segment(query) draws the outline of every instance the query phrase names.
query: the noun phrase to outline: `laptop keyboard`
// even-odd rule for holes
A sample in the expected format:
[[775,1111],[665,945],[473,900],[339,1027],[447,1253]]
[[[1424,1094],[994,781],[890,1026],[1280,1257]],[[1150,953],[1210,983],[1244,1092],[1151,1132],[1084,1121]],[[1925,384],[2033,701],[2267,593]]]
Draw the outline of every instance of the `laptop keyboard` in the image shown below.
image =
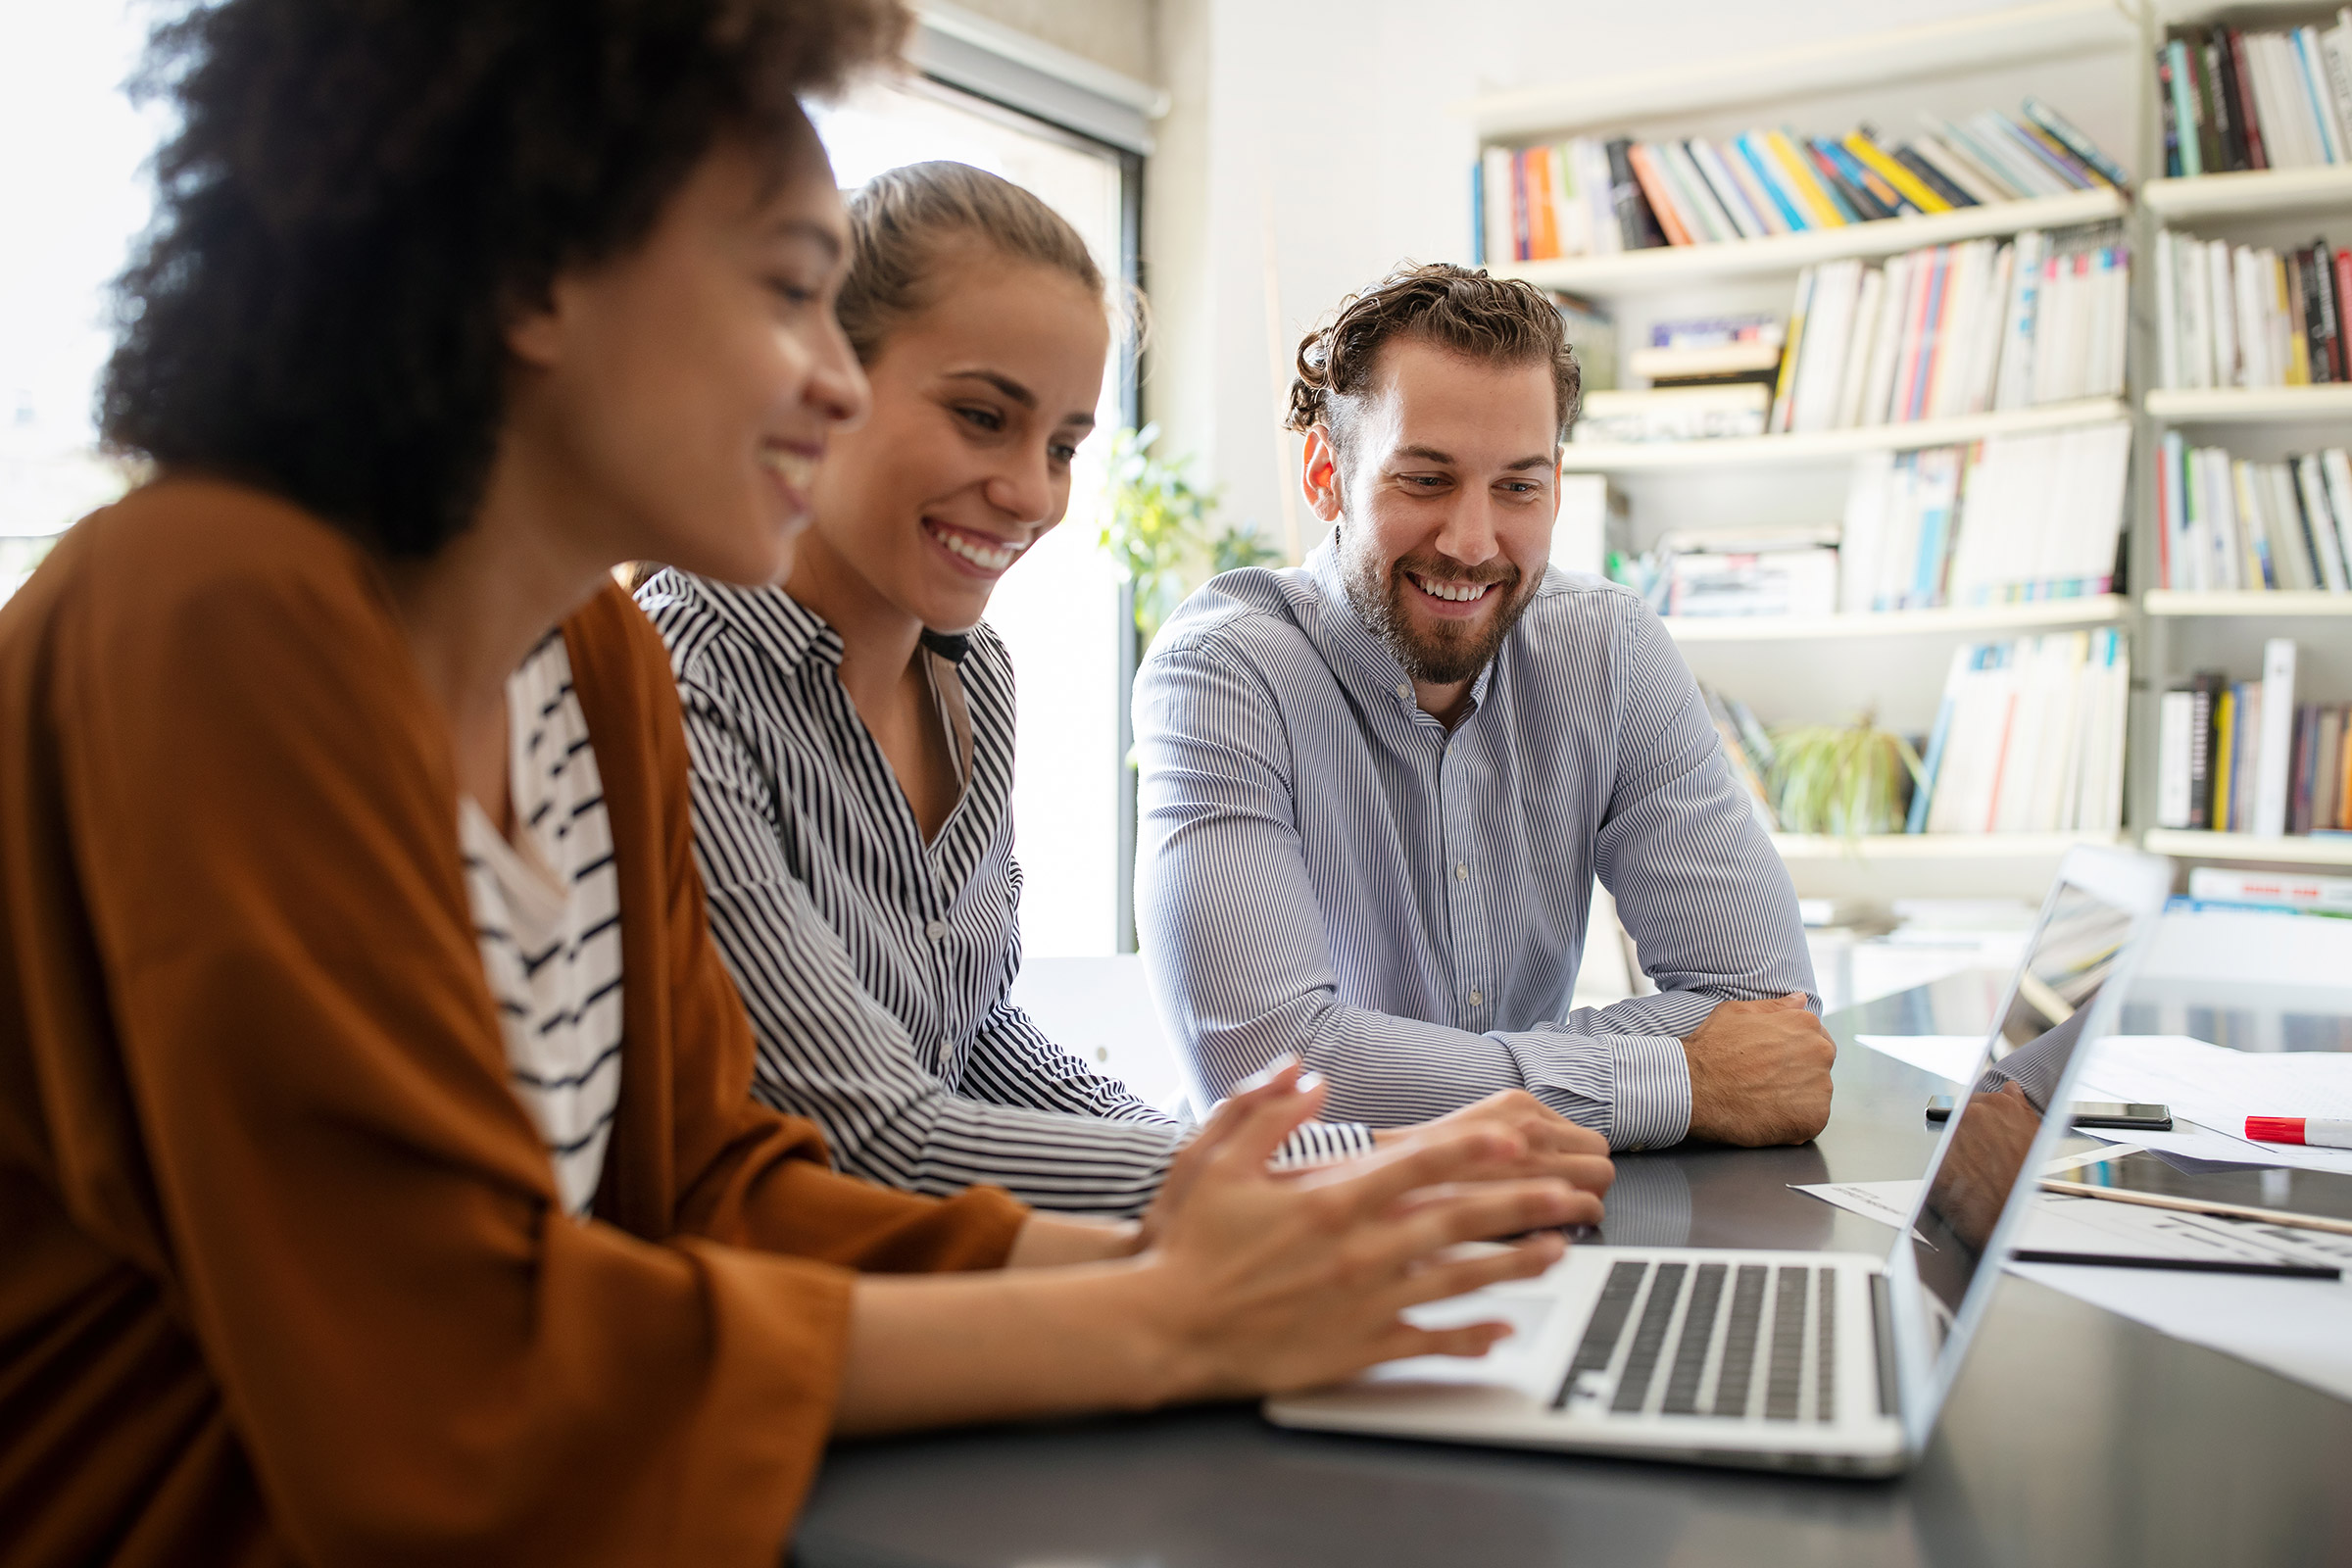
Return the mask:
[[1832,1422],[1837,1412],[1836,1269],[1793,1265],[1624,1261],[1612,1265],[1552,1406],[1598,1410],[1612,1416],[1642,1415]]

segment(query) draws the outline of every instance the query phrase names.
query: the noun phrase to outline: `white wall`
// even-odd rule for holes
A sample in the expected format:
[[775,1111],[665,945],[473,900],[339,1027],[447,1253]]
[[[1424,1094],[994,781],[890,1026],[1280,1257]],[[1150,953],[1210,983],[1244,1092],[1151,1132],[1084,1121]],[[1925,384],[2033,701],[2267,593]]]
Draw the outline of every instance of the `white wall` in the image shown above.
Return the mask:
[[[1542,0],[1156,0],[1157,61],[1174,102],[1148,172],[1145,246],[1159,333],[1145,387],[1147,411],[1167,432],[1162,451],[1200,453],[1203,474],[1226,482],[1231,510],[1282,537],[1295,448],[1273,437],[1288,380],[1287,364],[1300,334],[1344,297],[1402,261],[1469,260],[1469,172],[1476,140],[1453,107],[1480,91],[1564,80],[1582,74],[1638,73],[1859,31],[2004,8],[2016,0],[1797,0],[1616,5]],[[2078,62],[2055,67],[2042,92],[2128,163],[2132,144],[2120,71],[2087,73]],[[1910,119],[1903,93],[1880,102],[1807,108],[1800,129],[1833,130],[1845,110],[1880,115],[1890,129]],[[2017,109],[2019,74],[2012,70],[1976,91],[1967,107]],[[1778,122],[1778,114],[1733,115],[1732,123]]]

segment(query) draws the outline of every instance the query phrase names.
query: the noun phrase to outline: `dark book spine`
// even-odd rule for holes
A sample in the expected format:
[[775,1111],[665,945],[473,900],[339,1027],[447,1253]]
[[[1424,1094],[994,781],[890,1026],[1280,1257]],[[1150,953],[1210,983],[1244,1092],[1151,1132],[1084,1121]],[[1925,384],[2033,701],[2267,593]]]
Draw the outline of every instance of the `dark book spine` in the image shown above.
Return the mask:
[[2202,831],[2213,828],[2213,761],[2215,753],[2216,694],[2220,677],[2209,673],[2200,673],[2192,677],[2192,712],[2190,728],[2190,829]]
[[2299,705],[2294,714],[2287,829],[2290,834],[2304,835],[2310,832],[2312,824],[2318,710],[2314,705]]
[[2180,151],[2180,128],[2178,123],[2175,101],[2172,88],[2173,73],[2169,49],[2161,48],[2155,52],[2155,66],[2157,76],[2164,150],[2164,172],[2169,177],[2180,177],[2184,172]]
[[2240,122],[2241,107],[2237,102],[2233,74],[2225,68],[2226,44],[2210,35],[2203,46],[2203,66],[2208,79],[2213,82],[2217,139],[2224,161],[2224,169],[2230,172],[2242,172],[2248,168]]
[[2346,374],[2341,318],[2342,301],[2338,290],[2333,256],[2324,237],[2319,237],[2313,244],[2314,281],[2320,312],[2323,357],[2328,368],[2328,379],[2332,382],[2342,382],[2352,378]]
[[2216,126],[2217,115],[2213,80],[2205,69],[2206,59],[2201,31],[2191,30],[2183,34],[2184,50],[2188,64],[2191,91],[2190,98],[2202,167],[2206,172],[2221,172],[2227,168]]
[[1918,155],[1909,143],[1891,150],[1890,155],[1930,188],[1956,208],[1981,205],[1976,198],[1952,183],[1933,165]]
[[2328,340],[2320,278],[2328,268],[2324,245],[2294,252],[2296,279],[2298,283],[2302,310],[2301,325],[2306,342],[2309,377],[2312,384],[2327,384],[2334,380]]
[[2244,46],[2242,30],[2231,26],[2223,30],[2232,77],[2235,82],[2242,115],[2242,128],[2247,150],[2249,170],[2267,170],[2270,166],[2251,82],[2251,73]]
[[1641,189],[1632,170],[1629,154],[1633,144],[1631,138],[1616,138],[1605,144],[1605,152],[1610,172],[1612,208],[1618,222],[1624,248],[1630,250],[1661,247],[1666,243],[1663,231]]
[[1836,164],[1811,139],[1797,139],[1797,145],[1806,154],[1830,198],[1849,222],[1869,221],[1893,216],[1845,179]]

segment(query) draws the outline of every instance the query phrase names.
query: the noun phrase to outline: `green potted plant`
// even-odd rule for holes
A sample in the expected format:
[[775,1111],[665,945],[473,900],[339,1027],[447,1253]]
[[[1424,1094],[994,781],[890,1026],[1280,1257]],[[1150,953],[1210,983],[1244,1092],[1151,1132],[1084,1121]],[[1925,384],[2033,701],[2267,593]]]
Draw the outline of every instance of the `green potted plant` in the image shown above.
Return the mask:
[[1775,756],[1767,777],[1773,805],[1785,831],[1847,838],[1903,832],[1912,792],[1924,785],[1923,767],[1917,752],[1905,737],[1875,727],[1875,713],[1863,713],[1850,725],[1797,726],[1774,732]]
[[1136,652],[1139,659],[1167,617],[1190,592],[1220,571],[1276,562],[1280,555],[1261,541],[1250,526],[1218,523],[1219,492],[1196,488],[1186,473],[1190,459],[1167,462],[1151,451],[1159,433],[1155,423],[1137,430],[1122,430],[1113,437],[1101,545],[1118,561],[1133,588]]

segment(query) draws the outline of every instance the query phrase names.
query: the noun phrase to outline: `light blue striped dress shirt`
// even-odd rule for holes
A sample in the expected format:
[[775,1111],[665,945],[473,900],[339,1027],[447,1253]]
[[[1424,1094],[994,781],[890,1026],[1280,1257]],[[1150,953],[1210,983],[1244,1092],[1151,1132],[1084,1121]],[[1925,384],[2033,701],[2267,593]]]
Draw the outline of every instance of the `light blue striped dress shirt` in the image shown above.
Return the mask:
[[[1349,607],[1329,538],[1298,568],[1226,572],[1184,604],[1156,640],[1136,681],[1135,711],[1141,769],[1137,916],[1156,994],[1204,1100],[1214,1100],[1280,1053],[1296,1051],[1333,1082],[1327,1114],[1381,1126],[1425,1120],[1502,1088],[1520,1087],[1627,1151],[1671,1145],[1688,1134],[1690,1110],[1688,1063],[1680,1043],[1719,1002],[1813,991],[1793,887],[1729,768],[1692,679],[1659,620],[1629,590],[1550,569],[1451,732],[1418,708],[1405,669]],[[1609,890],[1659,994],[1569,1012],[1594,876]]]

